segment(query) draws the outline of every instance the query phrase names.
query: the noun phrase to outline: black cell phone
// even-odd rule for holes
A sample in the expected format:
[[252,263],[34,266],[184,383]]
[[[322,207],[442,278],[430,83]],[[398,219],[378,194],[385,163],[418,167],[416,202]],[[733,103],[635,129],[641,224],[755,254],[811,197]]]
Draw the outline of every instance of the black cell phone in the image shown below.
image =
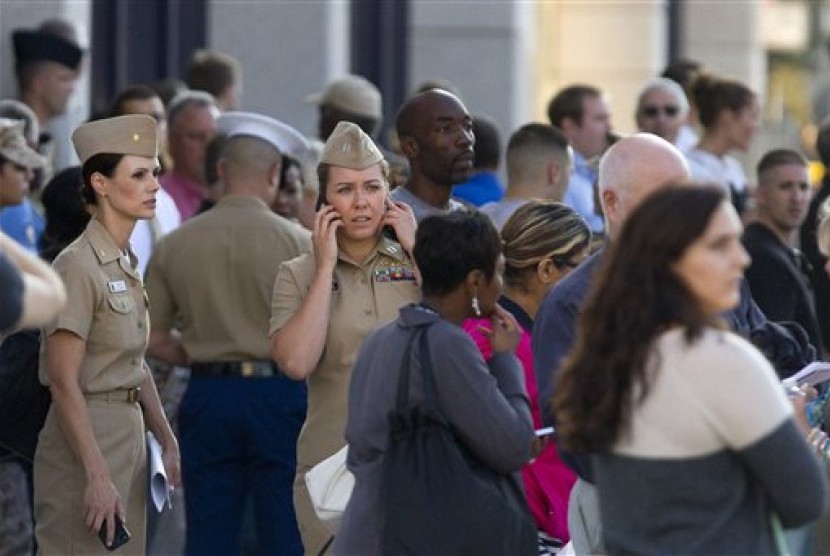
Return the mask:
[[129,541],[131,537],[129,532],[118,515],[115,515],[115,530],[113,542],[111,546],[106,545],[107,535],[107,524],[106,520],[103,522],[98,535],[102,543],[108,551],[114,551]]
[[319,191],[317,201],[315,207],[315,212],[319,211],[323,206],[327,204],[326,197],[324,191]]

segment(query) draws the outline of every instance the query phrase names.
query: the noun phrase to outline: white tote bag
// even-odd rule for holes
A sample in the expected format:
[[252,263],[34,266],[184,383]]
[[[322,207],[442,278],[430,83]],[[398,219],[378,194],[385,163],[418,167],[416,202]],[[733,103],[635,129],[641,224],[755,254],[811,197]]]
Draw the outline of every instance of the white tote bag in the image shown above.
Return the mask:
[[348,446],[344,446],[342,449],[313,467],[306,473],[305,480],[308,492],[317,517],[332,534],[336,534],[339,528],[343,514],[352,492],[354,485],[354,477],[346,467],[346,459]]

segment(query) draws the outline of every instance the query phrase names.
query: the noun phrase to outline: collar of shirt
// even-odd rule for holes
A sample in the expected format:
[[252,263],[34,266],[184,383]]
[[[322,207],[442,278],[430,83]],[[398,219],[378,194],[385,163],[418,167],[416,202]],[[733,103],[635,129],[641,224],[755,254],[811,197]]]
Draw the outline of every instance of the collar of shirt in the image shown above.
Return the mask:
[[338,249],[338,259],[349,264],[360,267],[370,263],[378,256],[385,256],[401,263],[408,262],[408,257],[400,244],[389,238],[381,234],[371,254],[363,265],[357,263],[351,259],[347,255]]
[[237,208],[256,209],[268,211],[271,210],[265,202],[261,198],[251,195],[227,194],[221,198],[213,208],[212,210],[227,208]]
[[436,322],[442,318],[438,313],[420,304],[413,303],[400,308],[400,324],[406,327],[420,326]]
[[597,173],[595,169],[588,164],[586,158],[574,150],[574,158],[573,173],[577,174],[593,183],[597,178]]
[[112,237],[103,225],[97,218],[93,217],[87,226],[86,231],[87,237],[91,247],[101,265],[107,264],[116,261],[120,261],[122,269],[134,278],[140,279],[135,269],[137,262],[137,258],[128,244],[127,251],[129,262],[122,257],[122,252],[115,243]]

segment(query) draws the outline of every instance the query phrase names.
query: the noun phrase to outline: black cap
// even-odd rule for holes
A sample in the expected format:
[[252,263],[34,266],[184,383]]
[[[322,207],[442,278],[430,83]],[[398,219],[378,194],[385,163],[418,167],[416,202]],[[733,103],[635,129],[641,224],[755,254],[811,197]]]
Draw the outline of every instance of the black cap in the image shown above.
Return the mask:
[[54,34],[42,31],[18,30],[12,34],[15,59],[18,64],[31,61],[44,60],[56,62],[72,70],[77,70],[80,64],[83,52],[78,45]]

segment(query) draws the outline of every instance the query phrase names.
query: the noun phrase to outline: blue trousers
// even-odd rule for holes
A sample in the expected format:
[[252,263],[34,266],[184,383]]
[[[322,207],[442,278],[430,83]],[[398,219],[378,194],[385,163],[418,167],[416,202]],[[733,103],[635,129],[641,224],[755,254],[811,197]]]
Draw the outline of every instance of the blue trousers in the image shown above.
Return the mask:
[[267,378],[215,377],[192,377],[180,407],[179,431],[186,510],[186,555],[232,555],[241,553],[240,535],[246,500],[250,495],[253,505],[259,554],[301,555],[303,550],[293,506],[293,481],[296,469],[296,442],[305,417],[307,400],[305,383],[278,376]]

